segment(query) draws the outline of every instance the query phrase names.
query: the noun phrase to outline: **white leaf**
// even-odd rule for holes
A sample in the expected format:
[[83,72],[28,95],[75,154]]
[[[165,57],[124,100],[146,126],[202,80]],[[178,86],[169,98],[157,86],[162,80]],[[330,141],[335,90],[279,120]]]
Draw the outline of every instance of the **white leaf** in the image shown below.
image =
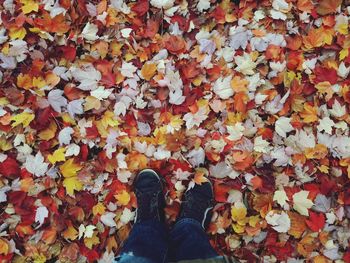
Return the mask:
[[111,6],[116,9],[120,11],[125,14],[129,14],[131,10],[130,9],[127,5],[123,0],[111,0]]
[[346,67],[344,62],[341,62],[339,66],[337,71],[337,75],[342,78],[345,79],[347,78],[350,72],[350,67]]
[[282,20],[286,20],[287,18],[287,16],[283,13],[279,11],[272,9],[270,11],[271,18],[272,16],[273,19],[280,20],[278,19]]
[[183,120],[185,120],[187,129],[190,129],[194,127],[194,126],[198,126],[208,117],[206,108],[204,107],[200,107],[197,112],[193,114],[192,112],[189,112],[184,115]]
[[2,53],[0,53],[0,58],[2,62],[0,65],[2,68],[7,69],[15,69],[17,65],[17,63],[16,59],[12,56],[7,56]]
[[188,161],[195,167],[199,166],[204,163],[205,157],[205,152],[202,147],[197,148],[199,149],[195,149],[191,150],[187,155],[187,159],[188,158],[190,159]]
[[27,57],[28,50],[27,43],[28,42],[18,39],[17,39],[9,42],[9,43],[11,46],[7,55],[16,57],[17,62],[21,62],[25,60]]
[[80,152],[80,147],[76,144],[73,143],[68,146],[67,147],[65,154],[66,157],[72,156],[75,155],[73,156],[78,156]]
[[133,78],[134,76],[135,71],[136,73],[137,68],[138,67],[136,67],[131,63],[133,62],[128,63],[123,61],[122,66],[120,70],[122,75],[125,77]]
[[160,9],[168,9],[172,7],[173,7],[175,0],[151,0],[150,3],[151,5]]
[[31,155],[30,155],[26,158],[26,162],[24,164],[25,169],[34,175],[40,177],[40,176],[44,176],[47,171],[48,167],[48,163],[46,163],[44,162],[44,158],[41,153],[40,150],[36,155],[35,157]]
[[79,227],[79,232],[78,239],[79,239],[84,236],[86,238],[91,238],[93,235],[94,229],[96,229],[96,227],[92,225],[89,225],[85,227],[82,223]]
[[345,105],[341,106],[341,104],[337,101],[339,100],[335,100],[333,105],[332,109],[329,110],[329,112],[330,112],[332,116],[340,118],[341,117],[345,115],[346,113],[346,107]]
[[114,219],[116,215],[117,214],[110,212],[108,212],[104,214],[100,217],[102,223],[107,226],[112,227],[116,226],[116,221],[115,223]]
[[61,108],[67,106],[67,99],[62,96],[62,94],[65,92],[62,90],[54,89],[56,90],[51,90],[48,94],[48,101],[52,108],[57,112],[61,113]]
[[330,117],[325,117],[322,119],[320,119],[319,124],[317,127],[318,131],[322,132],[323,131],[324,131],[329,134],[332,135],[332,128],[335,124],[332,119],[328,118]]
[[1,187],[0,190],[0,204],[1,202],[5,202],[7,201],[7,197],[6,192],[10,191],[11,189],[11,187],[9,186],[3,186],[5,187]]
[[177,90],[173,91],[170,91],[169,94],[169,103],[176,105],[180,105],[185,101],[186,97],[182,95],[182,90]]
[[291,221],[287,213],[286,213],[282,211],[281,214],[278,214],[273,211],[270,211],[266,216],[265,218],[268,224],[272,225],[272,228],[276,230],[277,232],[282,233],[287,233],[291,226]]
[[273,201],[277,201],[277,202],[282,208],[285,205],[287,200],[289,201],[289,200],[284,189],[280,190],[275,191],[273,198]]
[[230,75],[225,78],[219,77],[214,84],[213,89],[214,93],[220,97],[222,99],[227,99],[231,97],[234,93],[233,88],[232,90],[231,84],[232,76]]
[[44,223],[45,218],[49,217],[48,216],[48,212],[49,213],[47,208],[45,206],[41,206],[36,209],[35,220],[35,222],[39,222],[40,226]]
[[124,208],[124,209],[120,218],[120,222],[124,225],[128,224],[131,220],[133,220],[135,216],[135,212],[133,212],[128,208]]
[[6,28],[4,27],[3,26],[0,30],[0,44],[2,44],[6,42],[8,38],[7,34],[6,33]]
[[74,67],[69,68],[74,79],[80,82],[80,84],[76,87],[78,88],[85,91],[93,90],[98,88],[98,83],[101,79],[101,73],[97,70],[96,70],[92,64],[86,64],[82,69]]
[[82,32],[82,36],[87,40],[92,41],[96,40],[100,37],[98,36],[97,35],[98,29],[97,25],[93,24],[89,22],[85,25],[85,26]]
[[280,117],[275,123],[275,129],[276,131],[281,137],[286,138],[286,133],[290,132],[290,131],[294,130],[293,126],[290,124],[291,118],[284,117]]
[[302,215],[307,216],[309,215],[308,209],[312,207],[313,206],[313,202],[309,199],[307,198],[309,193],[309,191],[301,190],[293,195],[293,208]]
[[210,8],[210,0],[199,0],[198,4],[197,5],[197,10],[200,12],[204,12],[202,11],[206,10]]
[[131,32],[132,32],[132,28],[125,28],[119,31],[121,32],[121,33],[124,38],[128,38],[129,37]]
[[124,183],[128,183],[130,178],[132,174],[130,171],[126,170],[121,170],[117,172],[117,177],[120,182]]
[[92,91],[91,92],[91,96],[92,96],[100,100],[102,100],[106,99],[111,95],[113,90],[111,89],[106,89],[102,86],[99,86],[98,88]]
[[269,95],[260,94],[262,93],[257,93],[254,98],[255,102],[257,105],[261,105],[263,102],[268,96]]
[[158,160],[169,159],[171,156],[171,152],[160,147],[159,146],[154,154],[154,158]]
[[67,110],[71,117],[74,118],[75,116],[75,114],[83,114],[84,112],[82,104],[84,101],[84,99],[79,99],[71,101],[70,101],[68,105],[67,106]]
[[237,178],[240,174],[235,170],[233,170],[231,166],[230,166],[224,162],[220,162],[215,165],[210,165],[209,169],[210,173],[210,176],[220,179],[227,177],[233,179]]
[[235,126],[227,126],[227,131],[229,134],[229,136],[227,136],[228,139],[233,141],[241,139],[242,136],[245,129],[241,122],[238,122],[233,125]]
[[252,75],[255,73],[254,70],[256,67],[257,63],[252,61],[252,60],[251,56],[247,53],[244,52],[243,56],[235,56],[235,62],[237,65],[237,67],[235,69],[245,75]]
[[71,138],[71,136],[74,132],[73,128],[69,127],[66,127],[60,131],[58,137],[58,138],[60,145],[65,145],[63,144],[67,145],[70,144]]
[[262,153],[267,153],[271,150],[271,146],[269,146],[269,142],[263,139],[262,136],[257,136],[259,137],[255,137],[254,142],[254,151]]
[[321,194],[317,194],[314,205],[313,210],[320,212],[325,213],[329,211],[331,207],[331,201],[329,197],[328,199],[325,195]]
[[116,102],[114,106],[114,114],[117,116],[123,115],[123,117],[126,113],[126,110],[129,108],[132,101],[132,99],[130,97],[126,96],[122,96],[120,99],[120,101]]

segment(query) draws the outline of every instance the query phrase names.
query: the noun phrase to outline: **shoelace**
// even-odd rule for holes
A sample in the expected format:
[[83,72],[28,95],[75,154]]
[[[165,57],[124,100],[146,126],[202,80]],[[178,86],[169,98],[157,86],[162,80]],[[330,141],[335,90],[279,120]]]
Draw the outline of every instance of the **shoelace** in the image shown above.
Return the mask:
[[141,219],[148,219],[152,218],[155,214],[158,218],[159,217],[158,212],[158,206],[159,206],[158,202],[158,198],[159,192],[150,192],[144,193],[136,192],[136,194],[138,202],[138,218]]
[[[196,198],[192,195],[191,194],[187,196],[186,197],[186,201],[184,201],[185,204],[191,212],[198,213],[203,217],[206,210],[210,205],[211,207],[211,201],[207,202],[202,201],[200,198]],[[189,204],[196,204],[190,207],[189,208]],[[186,208],[185,210],[185,216],[186,214]]]

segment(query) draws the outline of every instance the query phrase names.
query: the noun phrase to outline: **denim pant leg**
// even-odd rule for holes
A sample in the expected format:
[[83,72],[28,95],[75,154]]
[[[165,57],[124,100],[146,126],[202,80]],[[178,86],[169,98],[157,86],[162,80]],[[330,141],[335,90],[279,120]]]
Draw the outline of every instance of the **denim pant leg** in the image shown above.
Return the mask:
[[189,218],[185,218],[178,221],[175,225],[173,229],[170,234],[170,253],[171,261],[189,260],[196,259],[206,259],[218,257],[218,255],[209,242],[209,239],[207,235],[199,222],[193,219]]
[[154,220],[150,220],[140,223],[135,223],[128,238],[125,243],[120,253],[115,262],[122,263],[163,263],[166,261],[168,249],[168,237],[166,228],[163,224],[158,221]]

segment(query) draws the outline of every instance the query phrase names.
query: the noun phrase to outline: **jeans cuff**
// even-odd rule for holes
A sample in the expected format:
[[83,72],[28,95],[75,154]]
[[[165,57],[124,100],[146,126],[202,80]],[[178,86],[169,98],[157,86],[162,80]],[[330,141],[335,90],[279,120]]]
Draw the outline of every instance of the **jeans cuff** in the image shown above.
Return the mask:
[[186,224],[186,225],[189,224],[197,226],[202,229],[203,229],[203,228],[200,222],[192,218],[183,218],[179,220],[175,223],[174,228],[177,228],[179,226]]

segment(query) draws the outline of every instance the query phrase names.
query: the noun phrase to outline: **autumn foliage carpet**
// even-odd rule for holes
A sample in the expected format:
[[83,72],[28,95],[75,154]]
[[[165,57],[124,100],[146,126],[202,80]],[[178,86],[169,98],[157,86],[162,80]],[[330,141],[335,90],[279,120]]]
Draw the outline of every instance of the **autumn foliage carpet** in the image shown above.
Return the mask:
[[191,0],[112,1],[56,0],[1,0],[0,47],[0,262],[111,262],[131,229],[136,205],[132,184],[136,173],[147,166],[156,169],[167,183],[167,222],[172,225],[180,208],[181,197],[185,190],[210,178],[213,182],[217,204],[208,233],[218,253],[235,256],[244,262],[350,262],[349,238],[350,196],[350,140],[349,136],[350,68],[350,0],[243,0],[239,1]]

